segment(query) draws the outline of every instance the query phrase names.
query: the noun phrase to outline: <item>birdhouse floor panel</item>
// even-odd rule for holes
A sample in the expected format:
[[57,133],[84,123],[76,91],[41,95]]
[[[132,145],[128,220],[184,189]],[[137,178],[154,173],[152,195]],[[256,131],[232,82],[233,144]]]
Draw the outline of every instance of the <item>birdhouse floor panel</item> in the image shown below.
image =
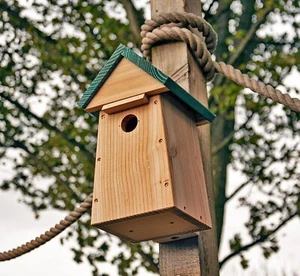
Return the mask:
[[167,242],[194,236],[196,231],[208,229],[208,227],[196,220],[195,220],[176,208],[171,208],[163,210],[159,212],[150,212],[150,213],[110,222],[99,224],[95,224],[93,225],[108,232],[132,242],[139,242],[149,240],[153,240],[159,242]]

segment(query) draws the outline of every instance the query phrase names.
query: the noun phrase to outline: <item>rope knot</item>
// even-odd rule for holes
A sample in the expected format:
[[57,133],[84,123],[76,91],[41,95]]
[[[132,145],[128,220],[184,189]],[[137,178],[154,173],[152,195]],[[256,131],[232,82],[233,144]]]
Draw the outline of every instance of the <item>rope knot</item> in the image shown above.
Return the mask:
[[184,13],[173,12],[171,13],[162,13],[150,20],[146,20],[144,25],[141,28],[142,44],[141,49],[145,58],[146,57],[150,61],[150,51],[153,46],[159,42],[166,41],[183,41],[188,45],[200,66],[207,81],[211,81],[213,79],[216,72],[221,73],[238,84],[250,89],[261,95],[269,98],[288,107],[293,111],[300,112],[300,100],[297,98],[291,98],[291,96],[259,81],[252,79],[247,75],[227,64],[220,62],[213,61],[211,56],[215,49],[217,41],[217,35],[210,24],[202,18],[190,13]]
[[190,13],[182,13],[175,12],[171,13],[162,13],[150,20],[146,20],[144,25],[141,28],[142,44],[141,48],[144,56],[150,61],[150,51],[153,46],[159,42],[164,41],[183,41],[188,44],[202,69],[205,77],[207,81],[212,80],[215,74],[215,67],[211,55],[215,49],[217,40],[217,36],[211,25],[202,18]]

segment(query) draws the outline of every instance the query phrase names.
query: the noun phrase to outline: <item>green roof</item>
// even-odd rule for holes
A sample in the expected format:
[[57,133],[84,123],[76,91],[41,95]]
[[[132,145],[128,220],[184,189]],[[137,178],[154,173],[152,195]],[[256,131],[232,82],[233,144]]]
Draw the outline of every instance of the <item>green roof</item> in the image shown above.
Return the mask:
[[118,64],[123,57],[130,61],[137,66],[167,87],[173,95],[174,95],[188,106],[199,116],[211,122],[216,116],[180,86],[169,77],[162,72],[144,59],[125,46],[120,44],[113,54],[103,67],[87,89],[78,103],[79,107],[86,108],[89,103],[93,98],[99,90],[114,69]]

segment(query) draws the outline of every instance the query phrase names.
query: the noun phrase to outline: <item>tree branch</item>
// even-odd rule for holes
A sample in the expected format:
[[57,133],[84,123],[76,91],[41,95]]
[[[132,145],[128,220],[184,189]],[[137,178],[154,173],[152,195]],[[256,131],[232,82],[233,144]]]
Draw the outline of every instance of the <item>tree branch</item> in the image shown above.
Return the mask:
[[8,101],[19,109],[25,116],[33,118],[38,121],[41,125],[45,127],[51,131],[53,131],[60,135],[60,136],[71,144],[71,145],[79,147],[81,151],[85,154],[88,159],[92,159],[95,157],[94,156],[90,151],[86,149],[84,145],[78,142],[74,139],[73,138],[69,138],[68,135],[67,135],[56,127],[52,125],[46,120],[40,117],[33,113],[27,108],[26,108],[22,105],[16,100],[14,100],[10,97],[1,92],[0,97],[1,97]]
[[151,255],[144,252],[140,246],[138,245],[140,244],[132,244],[124,240],[121,241],[126,244],[132,250],[140,255],[145,262],[149,263],[149,265],[147,266],[149,270],[155,273],[159,273],[159,269],[157,264],[154,261]]
[[[75,191],[71,189],[71,187],[61,180],[60,175],[53,171],[51,167],[50,167],[39,159],[37,155],[37,154],[32,153],[24,143],[20,141],[18,141],[13,138],[11,139],[12,143],[10,146],[10,147],[14,148],[18,148],[23,150],[24,151],[30,156],[31,160],[35,160],[33,161],[38,165],[42,166],[46,172],[47,171],[50,175],[53,175],[56,179],[58,183],[66,188],[70,191],[71,191],[77,201],[79,201],[81,200],[79,196]],[[1,143],[0,145],[1,147]]]
[[[257,20],[257,22],[252,25],[249,31],[247,31],[247,35],[240,41],[238,42],[238,46],[235,53],[231,56],[227,62],[227,63],[232,65],[236,65],[237,60],[241,57],[242,53],[244,56],[247,51],[246,52],[246,48],[249,46],[249,42],[253,40],[256,35],[256,32],[259,28],[265,21],[265,20],[268,15],[273,9],[270,8],[266,8],[266,9],[261,16]],[[218,75],[214,83],[215,86],[220,86],[224,80],[224,76],[222,75]],[[249,57],[251,53],[248,53]]]
[[30,27],[36,35],[37,37],[41,37],[43,39],[48,43],[49,43],[53,44],[57,42],[53,39],[52,39],[50,35],[46,35],[45,33],[41,31],[35,26],[31,23],[29,21],[26,17],[21,17],[20,15],[22,11],[22,10],[15,2],[13,6],[15,8],[14,9],[10,8],[13,7],[9,5],[4,1],[0,1],[0,10],[5,11],[11,16],[15,18],[14,22],[14,26],[16,26],[21,29],[24,29]]
[[230,9],[231,1],[221,1],[219,4],[218,10],[215,16],[214,16],[218,21],[216,31],[218,35],[218,46],[216,49],[215,53],[217,60],[221,59],[225,49],[227,48],[226,43],[226,38],[227,38],[229,34],[228,23],[230,19]]
[[233,193],[232,191],[232,194],[226,198],[226,202],[227,202],[231,199],[240,191],[247,185],[251,182],[249,181],[247,181],[245,182],[238,187]]
[[237,60],[238,60],[242,53],[244,54],[244,51],[247,46],[252,39],[253,39],[256,34],[256,32],[259,28],[265,21],[266,18],[273,9],[271,8],[267,8],[263,13],[257,20],[254,24],[252,24],[249,30],[248,32],[247,30],[247,35],[239,42],[238,43],[238,47],[236,48],[236,52],[232,55],[228,61],[229,64],[234,65]]
[[230,259],[235,256],[240,254],[241,252],[249,250],[252,247],[267,240],[269,237],[273,235],[289,221],[297,215],[298,215],[298,212],[297,211],[293,213],[281,222],[277,227],[272,230],[268,231],[266,234],[262,235],[258,238],[250,243],[247,244],[241,247],[237,250],[231,253],[222,260],[219,264],[220,268]]
[[127,20],[128,18],[130,28],[134,36],[136,45],[138,45],[139,48],[141,44],[141,35],[140,37],[141,26],[144,22],[144,17],[140,10],[138,11],[131,0],[118,0],[123,6],[127,14]]
[[214,155],[216,154],[231,142],[234,136],[234,134],[244,128],[247,124],[252,118],[254,114],[254,112],[252,112],[250,116],[247,119],[245,123],[241,125],[238,129],[233,131],[226,136],[219,144],[212,147],[212,155]]
[[212,155],[215,155],[216,154],[231,142],[233,138],[236,131],[233,131],[228,135],[217,145],[212,147]]

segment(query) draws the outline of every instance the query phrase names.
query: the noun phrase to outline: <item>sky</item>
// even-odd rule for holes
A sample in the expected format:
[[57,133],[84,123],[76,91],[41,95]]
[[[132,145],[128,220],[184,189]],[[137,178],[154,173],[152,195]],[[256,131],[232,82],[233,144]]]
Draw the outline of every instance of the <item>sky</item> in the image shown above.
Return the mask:
[[[54,210],[50,210],[43,212],[38,220],[35,219],[33,214],[28,207],[18,202],[18,194],[15,192],[0,192],[0,251],[8,250],[32,239],[39,235],[62,219],[67,213]],[[77,264],[72,260],[72,253],[69,249],[74,242],[68,242],[63,247],[60,243],[59,236],[51,241],[37,249],[16,259],[6,262],[0,263],[0,276],[25,275],[37,276],[68,275],[76,276],[79,275],[90,275],[91,268],[87,263]],[[283,276],[282,271],[284,271],[286,276],[293,276],[300,275],[300,265],[298,253],[300,248],[299,244],[300,236],[300,221],[297,217],[297,219],[288,224],[283,230],[278,233],[281,249],[278,254],[273,255],[268,261],[263,258],[259,248],[255,248],[251,250],[245,256],[251,260],[249,269],[243,271],[239,265],[239,257],[235,258],[224,266],[221,275],[224,276],[230,275],[239,276],[258,275]],[[247,212],[237,208],[238,202],[234,201],[229,203],[226,210],[227,216],[225,223],[225,233],[224,240],[231,236],[241,226],[241,222],[247,218]],[[114,267],[107,265],[100,265],[101,273],[106,272],[110,275],[118,275],[117,271]],[[224,242],[220,256],[223,257],[230,251]],[[237,175],[231,170],[231,181],[239,180],[239,175]],[[138,275],[154,275],[143,271]]]
[[[50,210],[43,212],[37,221],[28,207],[18,202],[18,193],[12,191],[8,192],[0,191],[0,251],[6,251],[30,240],[47,230],[63,218],[67,213],[54,210]],[[234,258],[225,265],[221,273],[222,276],[233,275],[238,276],[259,275],[282,276],[284,271],[286,276],[293,276],[300,275],[300,265],[298,253],[300,248],[300,221],[298,217],[278,232],[280,250],[278,254],[274,254],[269,260],[265,260],[262,256],[260,248],[255,247],[244,255],[251,260],[250,267],[246,270],[242,270],[239,265],[239,257]],[[0,264],[0,276],[25,275],[37,276],[41,275],[45,276],[56,275],[91,275],[91,269],[88,263],[76,264],[72,259],[72,253],[69,248],[75,241],[71,241],[62,246],[58,237],[37,249],[19,258],[6,262]],[[248,212],[237,207],[239,202],[233,200],[226,208],[226,217],[224,231],[223,241],[220,254],[221,259],[228,254],[229,250],[228,243],[228,238],[232,236],[237,230],[244,231],[241,227],[242,221],[246,222]],[[229,168],[229,175],[228,180],[230,183],[229,187],[232,191],[238,184],[241,176]],[[117,269],[109,265],[101,265],[101,273],[105,272],[111,275],[117,275]],[[14,172],[0,166],[0,181]],[[296,73],[288,79],[289,85],[297,85],[300,75]],[[138,275],[154,275],[143,271]]]

